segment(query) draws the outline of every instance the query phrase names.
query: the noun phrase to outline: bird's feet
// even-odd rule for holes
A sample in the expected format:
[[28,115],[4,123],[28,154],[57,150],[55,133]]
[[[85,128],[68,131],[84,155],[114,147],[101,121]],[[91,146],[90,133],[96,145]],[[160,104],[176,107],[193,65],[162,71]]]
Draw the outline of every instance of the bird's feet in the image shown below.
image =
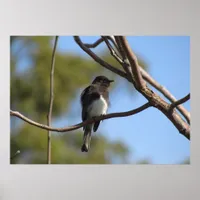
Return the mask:
[[[100,117],[107,115],[105,114],[101,114],[100,116],[95,116],[91,117],[95,122],[97,118]],[[102,121],[103,121],[103,120],[102,119]]]
[[[102,117],[106,115],[104,114],[99,115],[102,116]],[[102,119],[102,121],[103,121],[103,120]]]
[[97,118],[97,116],[93,116],[92,119],[95,121]]

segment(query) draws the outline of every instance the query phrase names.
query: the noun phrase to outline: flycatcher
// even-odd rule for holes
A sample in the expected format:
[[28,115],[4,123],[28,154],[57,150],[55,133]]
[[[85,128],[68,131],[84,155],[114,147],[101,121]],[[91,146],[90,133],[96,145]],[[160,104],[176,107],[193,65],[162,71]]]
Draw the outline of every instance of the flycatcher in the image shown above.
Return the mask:
[[[82,108],[82,121],[84,121],[93,117],[101,116],[102,115],[106,115],[109,104],[109,93],[108,89],[110,85],[111,82],[114,82],[114,80],[109,80],[107,77],[103,76],[98,76],[93,80],[92,84],[85,88],[81,94],[81,99],[80,97]],[[83,140],[83,144],[81,148],[82,153],[83,152],[88,152],[90,145],[92,130],[96,132],[99,126],[100,122],[100,121],[95,122],[95,123],[87,125],[83,127],[84,133]]]

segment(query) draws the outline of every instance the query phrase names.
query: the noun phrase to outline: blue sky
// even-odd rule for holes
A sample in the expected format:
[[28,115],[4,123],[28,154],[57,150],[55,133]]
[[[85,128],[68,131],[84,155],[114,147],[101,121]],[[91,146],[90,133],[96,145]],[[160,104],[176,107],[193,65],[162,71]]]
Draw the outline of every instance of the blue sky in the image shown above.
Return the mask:
[[[126,143],[130,149],[130,160],[150,159],[155,164],[177,164],[190,156],[190,143],[185,137],[181,135],[169,120],[160,112],[154,108],[150,108],[138,114],[123,118],[117,118],[106,120],[102,123],[99,129],[99,133],[103,133],[111,140],[120,140]],[[148,65],[148,71],[152,77],[165,87],[178,99],[186,95],[190,92],[190,38],[186,36],[136,36],[127,38],[136,55],[139,55]],[[136,96],[128,93],[124,88],[126,85],[124,79],[119,79],[110,95],[111,105],[109,112],[114,112],[127,111],[131,109],[136,108],[146,103],[146,99],[138,93]],[[78,45],[74,42],[73,37],[59,37],[58,46],[57,50],[63,52],[75,53],[86,57],[90,57],[86,53],[82,51]],[[68,118],[66,121],[66,116],[64,116],[53,124],[56,126],[61,127],[77,123],[81,121],[80,115],[78,118]],[[81,38],[86,42],[91,43],[100,37],[84,37]],[[81,112],[81,108],[79,103],[79,99],[77,98],[74,103],[74,108]],[[105,44],[102,44],[94,51],[98,53],[105,49]],[[20,65],[22,70],[27,63],[27,60],[21,60]],[[184,107],[190,111],[190,101],[183,103]]]
[[[131,151],[130,158],[134,161],[147,158],[151,160],[154,164],[175,164],[180,162],[190,156],[190,144],[188,140],[180,134],[170,121],[160,112],[152,107],[136,115],[124,118],[115,118],[104,121],[101,125],[99,131],[103,133],[111,140],[122,140],[128,145]],[[126,37],[135,53],[141,57],[148,64],[149,72],[158,82],[164,86],[178,99],[186,95],[190,92],[190,38],[186,36],[137,36],[133,37]],[[108,112],[113,112],[126,111],[138,107],[146,102],[145,98],[139,94],[135,97],[127,96],[127,91],[122,89],[124,86],[123,81],[119,81],[110,96],[112,105]],[[60,37],[58,45],[58,51],[71,52],[79,54],[88,57],[88,55],[80,49],[74,41],[72,37]],[[87,43],[93,42],[99,37],[81,37]],[[94,51],[99,52],[106,47],[102,44]],[[184,107],[190,111],[190,102],[184,103]],[[58,125],[65,125],[66,120],[64,119],[59,121]],[[69,123],[76,123],[81,119],[79,118],[67,122]],[[81,109],[77,99],[76,103],[77,109]]]

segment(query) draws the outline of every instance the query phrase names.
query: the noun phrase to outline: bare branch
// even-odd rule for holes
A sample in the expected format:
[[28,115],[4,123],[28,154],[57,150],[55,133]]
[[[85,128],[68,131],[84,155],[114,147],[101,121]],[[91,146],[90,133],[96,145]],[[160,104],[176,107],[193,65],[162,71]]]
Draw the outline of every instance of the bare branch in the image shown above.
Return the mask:
[[171,111],[176,107],[181,104],[182,104],[190,99],[190,92],[189,94],[177,101],[171,104],[169,111]]
[[111,55],[122,65],[124,64],[123,60],[122,60],[112,46],[109,42],[107,37],[106,36],[102,36],[102,37],[105,42],[107,46],[110,51]]
[[121,70],[116,68],[105,61],[103,60],[99,57],[97,55],[84,45],[82,41],[81,41],[79,36],[74,36],[74,38],[75,42],[79,45],[82,50],[83,50],[90,56],[98,63],[102,66],[111,71],[125,78],[127,77],[126,74],[127,73],[125,73]]
[[118,47],[118,49],[123,59],[123,61],[127,61],[128,64],[128,58],[127,60],[126,54],[121,43],[121,41],[120,36],[114,36],[115,38],[116,43]]
[[[50,77],[50,94],[49,111],[47,117],[47,125],[50,126],[51,124],[52,113],[54,97],[54,90],[53,92],[54,86],[54,75],[55,59],[55,54],[57,45],[58,37],[57,35],[55,38],[54,46],[52,54],[51,68]],[[51,133],[48,129],[48,141],[47,146],[48,144],[47,153],[47,163],[50,164],[51,164]]]
[[[98,40],[91,44],[89,43],[84,43],[84,46],[88,48],[94,48],[101,44],[104,40],[102,39],[104,38],[99,38]],[[112,36],[107,36],[108,39],[113,43],[116,48],[117,48],[117,46]]]
[[104,41],[103,38],[98,39],[96,42],[95,42],[91,44],[84,43],[84,46],[88,48],[95,48],[96,47]]
[[[136,80],[136,82],[138,81],[142,81],[144,85],[137,88],[136,88],[145,98],[151,102],[153,106],[158,108],[161,112],[167,116],[170,121],[174,124],[181,134],[183,134],[186,138],[190,139],[190,128],[187,123],[183,120],[177,112],[174,112],[171,116],[169,113],[169,104],[162,99],[159,95],[155,93],[146,86],[145,85],[142,78],[139,76],[141,76],[140,72],[142,68],[138,65],[137,59],[136,57],[128,45],[127,39],[126,41],[124,37],[120,37],[120,40],[122,44],[123,48],[126,52],[128,58],[132,68],[132,71]],[[136,70],[135,73],[134,72],[135,69]],[[139,70],[139,75],[138,73]]]
[[[165,87],[160,84],[154,79],[140,66],[139,65],[140,70],[145,81],[146,81],[160,92],[171,102],[173,103],[177,101],[177,100]],[[113,39],[112,42],[116,44],[117,48],[121,55],[123,59],[121,63],[120,63],[123,67],[127,74],[129,75],[129,76],[125,78],[129,81],[133,78],[129,77],[133,75],[132,74],[129,62],[127,61],[125,53],[121,45],[120,41],[119,36],[115,36],[115,42]],[[190,114],[182,105],[178,105],[177,108],[187,121],[190,125]]]
[[55,128],[42,124],[41,124],[30,119],[26,117],[20,113],[19,112],[10,110],[10,115],[13,116],[17,117],[28,123],[37,127],[43,129],[51,131],[60,132],[66,132],[75,130],[80,128],[86,125],[93,123],[97,121],[103,120],[111,118],[124,117],[136,114],[150,107],[152,105],[149,103],[147,103],[142,106],[132,110],[125,112],[123,112],[113,113],[101,116],[89,119],[81,123],[71,126],[70,126],[63,128]]
[[[173,113],[169,112],[169,109],[170,105],[165,101],[157,94],[155,93],[150,89],[148,87],[142,79],[142,81],[144,85],[141,87],[136,87],[136,88],[151,104],[153,106],[160,110],[174,125],[182,135],[183,135],[188,139],[190,139],[190,126],[183,120],[179,114],[175,111]],[[123,43],[122,48],[126,49],[126,54],[129,54],[126,56],[130,59],[129,62],[134,66],[136,63],[138,65],[134,67],[138,70],[140,70],[141,67],[139,66],[137,62],[135,63],[134,57],[131,55],[134,55],[130,48],[126,45],[126,40],[125,43],[122,39],[121,43]],[[91,54],[83,44],[81,46],[81,42],[78,36],[74,36],[75,40],[83,50],[91,56],[95,61],[99,63],[99,60],[95,56],[91,55]],[[121,75],[131,82],[130,76],[129,76],[125,73],[121,71],[120,74]],[[101,65],[105,67],[104,63],[103,65],[102,63]],[[113,71],[115,74],[115,71],[114,70],[110,70]],[[119,40],[121,37],[122,36],[119,36]],[[142,75],[139,72],[140,76]],[[107,67],[108,69],[110,68],[108,67]]]
[[[140,68],[141,72],[144,79],[155,88],[165,96],[169,101],[173,103],[177,101],[177,100],[165,87],[161,85],[154,79],[143,69],[142,68],[141,66]],[[188,111],[181,105],[178,105],[177,108],[187,121],[190,125],[190,115]]]
[[129,82],[132,82],[134,84],[135,81],[133,75],[131,67],[129,61],[126,56],[125,52],[122,46],[121,41],[119,36],[115,36],[116,45],[118,46],[118,49],[122,57],[123,61],[121,64],[127,74],[129,80],[132,80]]
[[132,67],[132,72],[134,76],[136,84],[135,86],[139,89],[141,89],[145,87],[145,83],[141,74],[139,65],[138,64],[137,58],[134,54],[129,45],[125,37],[123,36],[119,36],[119,38],[123,48],[130,63],[131,69]]
[[120,53],[119,48],[115,40],[115,37],[113,36],[106,36],[113,44],[120,55]]
[[127,79],[130,82],[132,82],[132,78],[130,76],[126,76],[128,75],[123,71],[111,65],[105,61],[103,60],[99,57],[93,52],[88,48],[85,45],[82,41],[81,41],[79,36],[74,36],[74,38],[75,42],[79,45],[82,50],[84,51],[92,58],[98,63],[102,66],[116,74],[122,77]]
[[165,101],[157,94],[155,93],[150,89],[146,86],[146,87],[140,90],[138,90],[151,104],[159,110],[171,121],[181,134],[185,136],[188,139],[190,139],[190,127],[181,117],[176,111],[172,112],[169,111],[170,105]]

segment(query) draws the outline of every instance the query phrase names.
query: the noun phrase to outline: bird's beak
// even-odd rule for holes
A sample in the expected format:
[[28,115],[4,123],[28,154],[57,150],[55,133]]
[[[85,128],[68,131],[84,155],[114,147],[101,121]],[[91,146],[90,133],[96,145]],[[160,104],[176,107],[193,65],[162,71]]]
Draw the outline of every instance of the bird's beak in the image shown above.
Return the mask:
[[110,83],[115,81],[113,80],[109,80]]

